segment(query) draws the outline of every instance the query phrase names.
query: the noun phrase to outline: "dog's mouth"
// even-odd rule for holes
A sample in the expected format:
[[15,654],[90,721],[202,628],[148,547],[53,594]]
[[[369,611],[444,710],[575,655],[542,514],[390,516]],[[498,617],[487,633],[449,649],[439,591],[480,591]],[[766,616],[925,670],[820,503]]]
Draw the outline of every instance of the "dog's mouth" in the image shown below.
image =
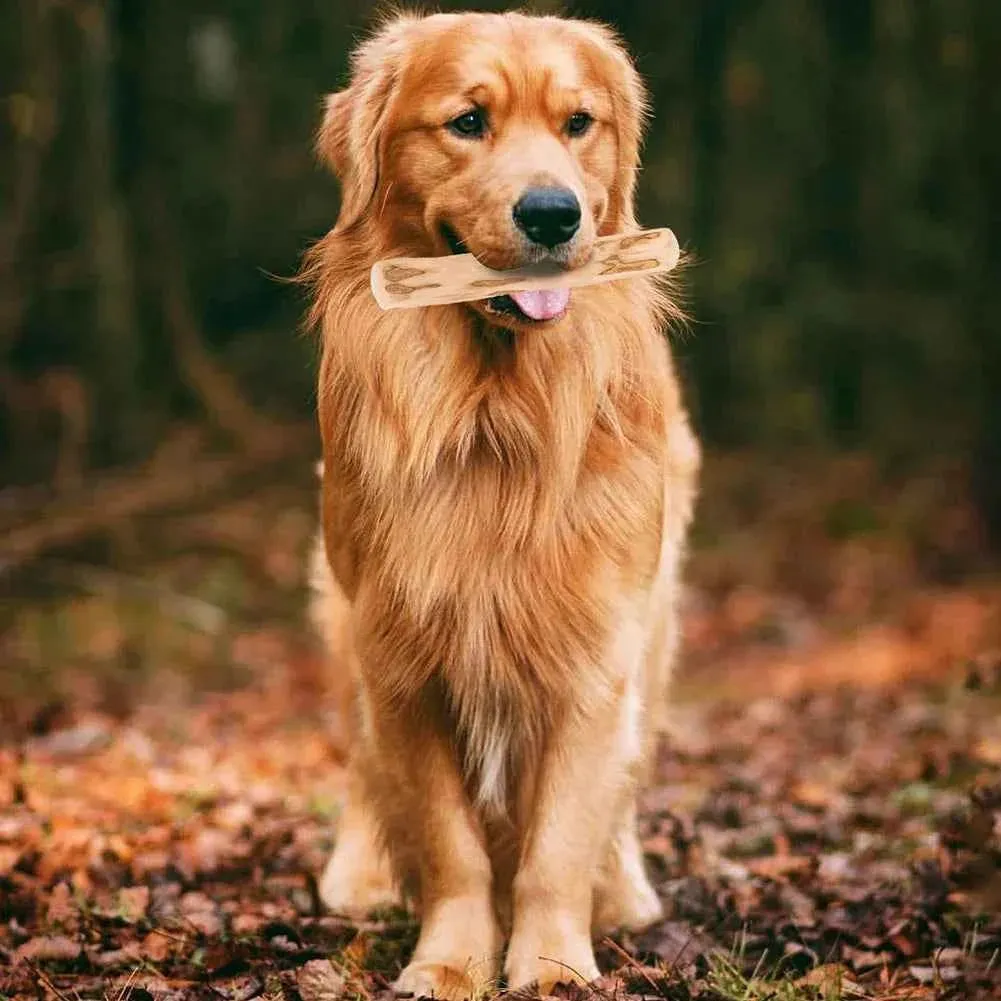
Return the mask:
[[[539,324],[558,320],[568,311],[570,299],[570,290],[566,288],[541,290],[526,290],[475,301],[469,305],[480,305],[487,313],[516,320],[525,325]],[[443,222],[440,227],[442,236],[453,254],[471,253],[452,226]]]

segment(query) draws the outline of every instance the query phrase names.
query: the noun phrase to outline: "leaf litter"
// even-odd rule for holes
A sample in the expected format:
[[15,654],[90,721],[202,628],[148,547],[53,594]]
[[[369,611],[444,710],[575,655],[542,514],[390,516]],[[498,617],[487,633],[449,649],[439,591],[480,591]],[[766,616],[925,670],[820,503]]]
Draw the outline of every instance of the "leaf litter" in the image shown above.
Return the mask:
[[[603,968],[616,972],[597,992],[669,999],[857,997],[968,998],[1001,996],[1001,686],[955,682],[874,689],[843,687],[784,697],[727,697],[685,707],[689,729],[664,744],[654,785],[642,796],[642,837],[669,917],[644,933],[622,933],[598,946]],[[343,757],[321,713],[304,714],[252,689],[208,698],[179,718],[140,707],[125,724],[97,717],[72,723],[106,734],[69,752],[59,733],[6,742],[0,750],[3,797],[0,809],[0,996],[18,999],[41,996],[180,999],[278,997],[311,1001],[383,995],[413,946],[417,925],[400,911],[360,925],[322,912],[314,881],[329,851],[344,782]]]
[[[685,610],[686,648],[671,731],[642,802],[641,830],[650,870],[667,911],[664,921],[641,933],[619,933],[597,944],[602,981],[556,989],[563,1001],[805,1001],[999,998],[1001,991],[1001,594],[995,584],[947,590],[914,579],[915,545],[830,542],[810,522],[817,505],[804,502],[777,520],[771,549],[762,540],[760,511],[734,513],[735,528],[700,549]],[[243,618],[227,610],[231,628],[222,645],[192,645],[188,633],[157,634],[138,647],[157,609],[131,622],[109,608],[116,628],[55,644],[62,620],[46,613],[0,646],[22,666],[0,681],[15,685],[5,704],[0,690],[0,1001],[204,1001],[383,1001],[416,942],[417,923],[401,910],[354,922],[323,912],[315,882],[331,847],[344,784],[344,727],[321,660],[302,643],[303,627],[276,628],[262,615],[278,586],[267,578],[256,591],[239,586]],[[232,665],[222,682],[240,686],[207,695],[189,680],[220,662]],[[191,558],[164,575],[178,591],[206,578],[204,563]],[[818,553],[793,560],[787,555],[790,518]],[[19,686],[33,671],[54,689],[54,697],[37,704]],[[183,682],[162,664],[180,650],[193,651]],[[238,509],[229,519],[236,525],[267,523],[267,511]],[[291,574],[278,588],[290,609],[304,603]],[[313,520],[304,516],[299,527],[297,567],[308,546]],[[136,648],[149,668],[139,678],[122,670]],[[90,599],[69,624],[103,621]],[[754,560],[743,555],[746,519],[754,524]],[[96,698],[93,678],[104,664],[106,691]]]

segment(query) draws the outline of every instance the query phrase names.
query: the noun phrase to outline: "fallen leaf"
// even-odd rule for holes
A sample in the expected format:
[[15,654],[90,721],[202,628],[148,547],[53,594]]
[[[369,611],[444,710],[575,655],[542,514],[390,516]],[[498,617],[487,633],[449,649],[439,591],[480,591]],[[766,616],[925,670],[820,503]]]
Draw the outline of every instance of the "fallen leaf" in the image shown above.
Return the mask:
[[780,879],[795,874],[808,873],[814,867],[814,861],[811,857],[788,855],[775,855],[746,860],[744,864],[755,875],[770,879]]
[[303,1001],[338,1001],[344,993],[346,982],[342,974],[336,970],[330,960],[310,960],[297,971],[296,981]]
[[55,731],[33,741],[33,750],[55,757],[69,758],[92,753],[106,746],[111,740],[111,735],[106,725],[97,721],[88,721],[69,729]]
[[21,857],[22,853],[18,847],[0,846],[0,877],[4,877],[11,873],[17,864]]
[[125,921],[131,924],[137,923],[145,917],[149,906],[150,898],[150,889],[146,886],[134,886],[121,889],[118,895],[118,905],[121,916]]
[[140,943],[130,942],[118,949],[91,953],[90,958],[94,965],[104,969],[129,966],[135,966],[143,958]]
[[924,985],[931,984],[936,981],[937,972],[935,967],[915,964],[908,965],[908,970],[911,975],[918,983]]
[[637,937],[637,945],[644,951],[654,952],[666,962],[673,965],[684,966],[713,951],[717,946],[710,938],[691,926],[680,922],[665,921],[657,924]]
[[232,920],[232,929],[235,935],[251,935],[259,931],[266,923],[266,919],[256,914],[248,914],[242,913],[234,916]]
[[846,945],[843,951],[844,958],[849,962],[856,971],[862,972],[891,965],[894,959],[894,954],[889,951],[877,951],[857,949]]
[[160,963],[166,960],[171,954],[174,948],[181,945],[173,935],[167,935],[155,929],[144,937],[140,946],[141,953],[144,958],[153,963]]
[[852,978],[850,971],[839,964],[824,964],[813,969],[795,981],[797,986],[817,988],[824,996],[841,997],[864,997],[864,993],[858,984]]
[[50,926],[69,931],[75,931],[79,924],[79,912],[73,898],[73,892],[67,882],[60,882],[51,890],[46,917],[46,923]]
[[215,937],[222,931],[222,922],[215,904],[208,896],[200,892],[190,892],[181,897],[179,904],[180,913],[188,924],[207,937]]
[[44,936],[31,939],[20,946],[15,953],[16,957],[23,960],[36,961],[72,961],[77,959],[82,951],[82,945],[78,942],[64,936]]

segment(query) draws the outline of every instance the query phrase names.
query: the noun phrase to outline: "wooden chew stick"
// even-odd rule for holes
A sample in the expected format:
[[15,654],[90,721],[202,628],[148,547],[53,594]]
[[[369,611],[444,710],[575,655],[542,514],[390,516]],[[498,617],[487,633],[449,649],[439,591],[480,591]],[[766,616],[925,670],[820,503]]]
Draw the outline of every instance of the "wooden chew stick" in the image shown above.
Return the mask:
[[598,238],[592,258],[580,268],[566,270],[552,263],[533,265],[508,271],[496,271],[483,266],[471,253],[427,258],[396,258],[377,262],[371,269],[371,287],[378,305],[383,309],[423,307],[477,300],[519,291],[577,287],[668,271],[676,267],[680,254],[677,239],[671,230],[664,228]]

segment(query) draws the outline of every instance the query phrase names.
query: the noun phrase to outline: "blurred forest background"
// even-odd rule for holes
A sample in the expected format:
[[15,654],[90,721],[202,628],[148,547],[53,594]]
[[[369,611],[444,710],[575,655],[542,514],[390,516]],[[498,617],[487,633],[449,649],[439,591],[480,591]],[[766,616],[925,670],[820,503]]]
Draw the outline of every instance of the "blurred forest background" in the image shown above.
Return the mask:
[[[8,628],[4,656],[51,663],[53,642],[81,656],[71,629],[27,614],[28,598],[49,595],[53,581],[76,590],[143,594],[160,613],[173,602],[204,625],[232,586],[243,614],[258,617],[240,572],[189,568],[161,588],[142,560],[244,548],[300,607],[301,554],[313,520],[313,343],[301,334],[302,294],[291,282],[303,249],[335,220],[338,189],[310,154],[321,94],[344,85],[348,50],[375,10],[362,0],[306,0],[284,5],[231,0],[20,0],[0,10],[0,570]],[[650,87],[654,108],[641,185],[641,220],[672,227],[700,263],[689,273],[694,329],[676,344],[699,429],[712,452],[699,538],[704,546],[745,538],[769,517],[776,522],[775,554],[743,565],[806,573],[805,545],[815,536],[846,538],[907,523],[907,566],[949,580],[981,567],[1001,532],[1001,280],[1001,4],[995,0],[674,0],[658,3],[595,0],[566,7],[539,1],[526,6],[604,19],[622,31]],[[266,489],[276,491],[269,515],[245,507],[227,523],[225,511]],[[740,579],[745,570],[720,571],[710,555],[694,571],[715,582]],[[161,520],[213,503],[211,522]]]
[[[640,809],[643,847],[670,919],[644,935],[605,940],[601,968],[623,966],[614,997],[761,1000],[1001,998],[1001,130],[1001,0],[586,0],[564,7],[541,0],[525,6],[601,18],[620,29],[650,86],[654,111],[640,187],[642,223],[672,228],[699,263],[687,273],[693,326],[673,343],[707,456],[682,609],[684,643],[672,731]],[[122,1000],[383,998],[417,937],[404,916],[357,925],[322,913],[316,888],[347,782],[343,684],[307,628],[305,571],[316,520],[315,342],[302,329],[301,252],[336,220],[338,187],[311,155],[322,95],[344,85],[349,50],[375,13],[368,0],[6,0],[0,4],[0,1001],[90,997]]]

